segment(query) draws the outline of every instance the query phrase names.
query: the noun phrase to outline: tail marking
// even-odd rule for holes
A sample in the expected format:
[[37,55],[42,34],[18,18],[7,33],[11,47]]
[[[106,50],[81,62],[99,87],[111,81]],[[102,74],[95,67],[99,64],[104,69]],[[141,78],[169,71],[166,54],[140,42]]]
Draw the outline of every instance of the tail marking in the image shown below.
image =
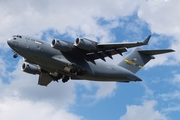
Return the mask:
[[133,65],[140,68],[140,69],[144,66],[138,65],[135,61],[134,63],[134,59],[133,61],[126,59],[123,61],[131,65]]

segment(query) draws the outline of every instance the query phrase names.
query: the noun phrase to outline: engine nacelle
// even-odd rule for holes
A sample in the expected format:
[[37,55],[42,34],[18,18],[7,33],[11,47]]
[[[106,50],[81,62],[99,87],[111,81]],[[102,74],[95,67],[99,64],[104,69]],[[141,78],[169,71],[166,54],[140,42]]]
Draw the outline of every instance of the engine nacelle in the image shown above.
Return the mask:
[[23,71],[31,74],[40,74],[40,69],[38,68],[39,67],[31,64],[23,63],[22,68]]
[[73,45],[69,44],[66,42],[61,40],[57,40],[53,39],[51,44],[51,48],[52,47],[58,50],[66,52],[69,51],[71,51],[73,47]]
[[92,41],[88,39],[84,38],[83,39],[77,38],[75,42],[75,46],[77,46],[79,48],[90,51],[93,50],[95,50],[97,45],[97,42]]

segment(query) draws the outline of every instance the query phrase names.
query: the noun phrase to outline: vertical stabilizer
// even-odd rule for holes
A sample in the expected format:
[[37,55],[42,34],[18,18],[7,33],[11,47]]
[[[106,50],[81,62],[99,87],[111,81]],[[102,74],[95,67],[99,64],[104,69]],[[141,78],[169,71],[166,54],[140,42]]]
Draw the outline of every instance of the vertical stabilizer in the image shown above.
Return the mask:
[[175,51],[170,49],[160,50],[143,50],[139,48],[135,48],[128,56],[124,58],[125,59],[121,61],[118,65],[134,73],[135,73],[141,69],[146,63],[150,61],[150,60],[156,58],[153,55],[161,54],[170,52],[174,52]]

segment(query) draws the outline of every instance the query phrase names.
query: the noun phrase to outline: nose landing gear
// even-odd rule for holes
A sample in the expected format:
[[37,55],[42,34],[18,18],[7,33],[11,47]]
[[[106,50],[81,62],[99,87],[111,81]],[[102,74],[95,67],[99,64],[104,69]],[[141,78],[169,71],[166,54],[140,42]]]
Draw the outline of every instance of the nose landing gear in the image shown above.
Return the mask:
[[16,53],[13,49],[12,52],[14,53],[13,58],[17,58],[18,56],[17,51]]
[[18,54],[16,52],[13,56],[13,58],[17,58],[18,56]]

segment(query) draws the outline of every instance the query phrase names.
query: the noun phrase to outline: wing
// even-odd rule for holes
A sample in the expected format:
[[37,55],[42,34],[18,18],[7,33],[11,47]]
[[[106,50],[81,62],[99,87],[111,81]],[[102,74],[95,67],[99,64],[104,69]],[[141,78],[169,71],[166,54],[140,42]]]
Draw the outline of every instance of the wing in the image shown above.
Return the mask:
[[[77,47],[77,48],[80,52],[81,53],[83,54],[86,60],[90,61],[94,62],[93,61],[97,59],[101,59],[105,61],[105,57],[108,57],[112,59],[112,55],[118,54],[122,55],[122,53],[127,51],[126,47],[127,48],[129,48],[145,45],[147,45],[151,36],[150,34],[143,42],[139,42],[123,43],[113,43],[99,44],[93,43],[95,47],[95,49],[86,49],[80,46],[81,47]],[[84,40],[88,40],[86,39],[81,39]],[[90,42],[92,42],[91,40]]]
[[147,45],[151,36],[150,34],[143,42],[138,42],[124,43],[114,43],[116,44],[112,43],[110,43],[106,44],[108,43],[104,44],[99,44],[97,45],[101,48],[109,49],[107,48],[130,48],[144,45]]

